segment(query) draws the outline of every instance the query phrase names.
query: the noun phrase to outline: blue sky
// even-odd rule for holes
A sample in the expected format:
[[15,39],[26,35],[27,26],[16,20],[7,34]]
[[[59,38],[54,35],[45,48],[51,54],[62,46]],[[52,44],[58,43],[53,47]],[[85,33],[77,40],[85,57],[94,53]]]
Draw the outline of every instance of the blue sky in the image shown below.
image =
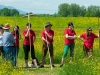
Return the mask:
[[81,7],[83,5],[87,7],[87,6],[92,5],[100,6],[100,0],[0,0],[0,5],[11,6],[16,7],[14,8],[19,9],[29,13],[30,12],[34,13],[35,14],[41,14],[39,13],[45,14],[43,13],[48,14],[52,14],[57,13],[58,9],[58,6],[63,3],[69,3],[67,4],[75,3],[80,5]]

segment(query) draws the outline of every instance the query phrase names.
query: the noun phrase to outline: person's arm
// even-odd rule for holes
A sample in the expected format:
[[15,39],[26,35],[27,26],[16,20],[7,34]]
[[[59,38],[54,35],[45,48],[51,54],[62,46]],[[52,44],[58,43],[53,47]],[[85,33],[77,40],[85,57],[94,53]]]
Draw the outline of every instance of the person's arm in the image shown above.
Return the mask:
[[30,29],[31,28],[28,28],[26,33],[25,36],[25,37],[29,37]]
[[8,39],[13,43],[15,43],[15,40],[12,34],[11,34],[7,37],[10,37]]
[[47,44],[49,44],[49,40],[48,42],[47,39],[46,40],[43,36],[42,39],[44,45],[46,41]]
[[85,40],[82,38],[83,37],[78,36],[79,39],[83,41]]
[[36,36],[33,36],[33,44],[35,42],[36,38]]
[[64,36],[69,39],[76,39],[76,35],[72,36],[70,36],[67,34]]
[[46,30],[45,32],[46,36],[50,38],[51,39],[53,39],[53,36],[48,34]]
[[99,32],[98,34],[98,38],[100,38],[100,30],[100,28],[98,32]]

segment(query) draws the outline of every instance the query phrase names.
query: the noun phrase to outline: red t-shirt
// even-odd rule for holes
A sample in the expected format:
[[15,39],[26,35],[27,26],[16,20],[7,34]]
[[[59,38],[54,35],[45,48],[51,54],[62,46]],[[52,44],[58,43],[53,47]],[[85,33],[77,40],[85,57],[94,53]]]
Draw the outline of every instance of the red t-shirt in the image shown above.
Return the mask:
[[16,37],[16,42],[15,40],[14,46],[19,46],[19,36],[18,35],[14,35],[16,34],[12,32],[13,37]]
[[[41,36],[45,38],[46,39],[45,31],[47,31],[47,32],[49,35],[53,37],[54,35],[54,31],[52,30],[49,31],[45,30],[43,30],[41,34]],[[48,40],[51,44],[53,41],[53,39],[51,39],[47,37],[47,42]],[[45,41],[45,43],[46,43],[46,42]]]
[[[68,36],[72,36],[76,35],[75,31],[68,28],[66,29],[65,29],[64,33],[65,35],[68,34]],[[65,42],[64,40],[65,44],[70,45],[70,44],[74,44],[74,39],[69,39],[65,37]]]
[[93,48],[94,38],[98,38],[98,36],[96,34],[92,33],[90,35],[89,34],[87,38],[86,33],[84,33],[79,36],[82,37],[84,40],[84,46],[87,48]]
[[[33,30],[30,30],[30,32],[29,36],[24,38],[24,45],[30,45],[30,41],[31,41],[31,45],[33,45],[33,37],[35,37],[36,36]],[[27,32],[27,30],[26,28],[23,32],[24,37],[25,36]]]

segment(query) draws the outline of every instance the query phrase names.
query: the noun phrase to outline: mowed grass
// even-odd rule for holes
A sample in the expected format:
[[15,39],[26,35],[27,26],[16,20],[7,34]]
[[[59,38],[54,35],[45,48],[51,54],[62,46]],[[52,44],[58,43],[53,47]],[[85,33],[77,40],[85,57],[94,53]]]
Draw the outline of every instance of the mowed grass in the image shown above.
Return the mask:
[[[77,39],[75,41],[76,45],[75,43],[74,61],[71,63],[69,63],[69,52],[66,58],[65,64],[64,66],[60,68],[59,66],[61,61],[63,51],[64,43],[64,29],[68,27],[67,26],[68,22],[73,22],[74,24],[74,29],[76,32],[77,36],[86,31],[87,28],[90,27],[92,28],[94,33],[98,34],[99,25],[98,24],[98,18],[96,17],[63,17],[32,17],[31,16],[30,21],[32,25],[32,28],[35,32],[37,37],[35,42],[34,44],[35,48],[35,52],[36,56],[41,63],[42,55],[42,47],[41,32],[44,28],[46,22],[51,22],[53,24],[52,29],[53,29],[55,33],[54,40],[54,62],[56,67],[51,70],[50,65],[50,63],[48,53],[46,57],[45,68],[41,69],[43,68],[38,69],[32,68],[27,68],[29,69],[24,68],[25,66],[24,58],[23,43],[24,36],[23,35],[23,30],[26,28],[27,18],[20,17],[16,17],[16,25],[19,25],[21,34],[22,35],[22,39],[20,41],[20,50],[19,55],[17,59],[17,64],[19,68],[15,69],[9,66],[8,64],[6,65],[1,64],[0,67],[4,67],[0,69],[0,74],[5,75],[15,75],[13,74],[20,75],[99,75],[100,67],[100,52],[99,43],[99,39],[95,39],[94,44],[94,54],[93,58],[90,59],[84,58],[84,56],[82,48],[83,42],[81,40]],[[10,30],[11,32],[15,24],[14,17],[0,17],[1,20],[0,21],[1,24],[9,23],[11,27]],[[29,57],[29,61],[31,61],[30,56]]]

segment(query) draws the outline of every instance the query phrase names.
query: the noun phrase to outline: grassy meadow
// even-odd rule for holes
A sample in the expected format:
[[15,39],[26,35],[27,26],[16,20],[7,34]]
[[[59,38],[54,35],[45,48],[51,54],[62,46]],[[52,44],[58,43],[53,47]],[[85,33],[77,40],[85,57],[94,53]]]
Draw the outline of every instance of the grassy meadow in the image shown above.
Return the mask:
[[[63,51],[64,43],[64,29],[68,27],[67,26],[68,22],[73,22],[74,24],[74,29],[76,32],[77,36],[81,34],[86,31],[87,28],[90,27],[92,28],[94,33],[98,34],[99,25],[98,24],[98,17],[66,17],[32,17],[31,16],[30,21],[32,25],[32,28],[35,32],[37,37],[35,42],[34,44],[35,48],[35,52],[36,56],[37,57],[39,61],[41,61],[42,55],[42,45],[41,36],[41,32],[44,28],[46,22],[51,22],[53,24],[52,29],[53,29],[55,33],[54,40],[54,62],[56,67],[55,68],[51,70],[50,68],[49,57],[47,53],[46,59],[46,63],[45,61],[46,67],[47,68],[34,69],[36,68],[27,68],[29,69],[23,68],[25,65],[24,59],[23,42],[24,36],[23,38],[23,33],[22,33],[25,28],[26,28],[27,18],[20,17],[16,17],[16,22],[14,21],[14,17],[0,17],[0,24],[2,24],[9,23],[11,27],[10,30],[11,32],[15,24],[19,26],[22,38],[20,41],[20,50],[19,55],[17,60],[18,62],[18,64],[17,64],[19,68],[14,68],[7,64],[6,62],[2,64],[2,62],[0,59],[0,75],[100,75],[100,52],[99,43],[99,39],[95,39],[94,44],[94,52],[93,58],[89,59],[88,59],[84,57],[82,48],[83,42],[81,40],[77,39],[75,41],[76,45],[75,46],[75,50],[74,55],[75,53],[74,61],[71,63],[69,63],[69,52],[66,58],[66,60],[64,66],[60,68],[59,66],[61,61]],[[29,60],[30,61],[31,61],[30,57]],[[1,56],[0,58],[1,60]]]

